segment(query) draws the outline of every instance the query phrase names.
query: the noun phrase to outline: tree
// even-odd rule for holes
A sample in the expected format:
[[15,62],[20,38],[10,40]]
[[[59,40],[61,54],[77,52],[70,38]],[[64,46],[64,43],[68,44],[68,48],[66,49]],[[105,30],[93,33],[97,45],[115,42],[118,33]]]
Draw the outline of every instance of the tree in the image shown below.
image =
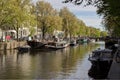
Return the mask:
[[45,23],[47,27],[47,33],[53,35],[54,30],[61,30],[62,28],[62,18],[61,17],[56,15],[57,16],[47,16],[46,22]]
[[58,14],[56,10],[52,7],[50,3],[42,1],[38,1],[36,4],[36,9],[37,13],[38,17],[37,15],[38,19],[38,27],[41,28],[42,32],[43,40],[44,38],[46,33],[49,32],[47,33],[51,33],[55,30],[53,29],[60,29],[60,28],[62,24],[61,19]]
[[63,31],[65,32],[65,36],[66,38],[69,34],[70,36],[71,37],[77,34],[77,30],[79,29],[79,25],[77,24],[77,20],[78,20],[74,14],[69,11],[65,6],[64,8],[60,10],[60,16],[62,17],[63,25]]
[[3,30],[15,29],[17,32],[17,41],[18,39],[18,30],[20,27],[31,26],[32,23],[33,25],[34,20],[34,16],[32,15],[30,11],[31,7],[30,0],[8,0],[10,1],[6,0],[2,0],[0,6],[1,4],[0,11],[1,11],[0,15],[1,13],[0,20],[1,18],[0,25]]
[[88,27],[89,29],[89,37],[94,37],[94,38],[102,36],[99,34],[101,33],[100,29],[97,29],[93,27]]
[[86,31],[87,27],[83,21],[79,19],[77,19],[77,21],[78,29],[76,30],[77,34],[77,35],[82,36],[86,36]]
[[10,2],[11,4],[11,0],[9,1],[5,0],[1,0],[0,9],[0,28],[4,29],[6,25],[7,25],[11,23],[10,20],[13,18],[11,17],[10,16],[11,11],[12,13],[12,8],[9,6],[11,6]]
[[98,14],[103,15],[103,23],[104,25],[111,35],[112,36],[120,36],[120,11],[119,13],[120,7],[119,3],[120,1],[119,0],[115,1],[109,0],[110,1],[106,0],[101,2],[103,2],[103,4],[101,4],[101,5],[97,11]]
[[100,36],[102,37],[106,37],[108,35],[106,31],[101,31]]
[[[101,16],[102,14],[103,18],[103,22],[105,26],[108,30],[109,32],[110,30],[111,35],[114,36],[119,36],[120,34],[119,32],[120,28],[120,11],[119,13],[120,9],[120,4],[119,6],[120,0],[115,0],[117,1],[111,0],[64,0],[63,2],[65,3],[72,2],[76,5],[79,5],[85,3],[84,5],[87,6],[88,5],[92,5],[96,7],[97,7],[97,13]],[[113,26],[110,25],[111,23],[112,25]],[[114,34],[117,33],[117,35]],[[112,20],[112,24],[111,22]]]

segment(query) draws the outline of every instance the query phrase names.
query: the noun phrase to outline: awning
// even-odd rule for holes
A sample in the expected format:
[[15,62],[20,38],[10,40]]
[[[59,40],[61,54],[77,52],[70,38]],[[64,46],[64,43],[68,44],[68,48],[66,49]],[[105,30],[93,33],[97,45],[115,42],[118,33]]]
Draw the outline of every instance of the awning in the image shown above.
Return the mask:
[[11,32],[16,33],[16,31],[14,30],[9,30],[6,32]]

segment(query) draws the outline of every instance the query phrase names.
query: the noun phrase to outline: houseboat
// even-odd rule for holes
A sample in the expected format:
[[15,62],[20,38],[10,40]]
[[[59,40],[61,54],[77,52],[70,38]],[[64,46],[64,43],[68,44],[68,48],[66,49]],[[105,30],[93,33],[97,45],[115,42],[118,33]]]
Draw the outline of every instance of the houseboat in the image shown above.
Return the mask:
[[63,41],[59,42],[50,42],[46,45],[45,46],[46,48],[55,50],[62,49],[68,46],[69,46],[69,42],[68,44],[66,41]]
[[25,53],[30,51],[31,47],[27,45],[23,46],[21,46],[17,48],[18,52],[21,53]]
[[32,41],[27,41],[27,43],[31,48],[32,49],[39,49],[44,48],[46,44],[43,42],[35,40],[30,40]]
[[77,44],[76,40],[71,40],[70,42],[70,46],[76,46]]

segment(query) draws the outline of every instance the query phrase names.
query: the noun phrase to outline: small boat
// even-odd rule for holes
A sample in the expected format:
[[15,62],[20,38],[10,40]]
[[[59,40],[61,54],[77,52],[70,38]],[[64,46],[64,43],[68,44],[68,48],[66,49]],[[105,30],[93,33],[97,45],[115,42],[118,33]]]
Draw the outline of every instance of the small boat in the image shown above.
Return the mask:
[[27,43],[31,48],[32,49],[40,49],[45,47],[45,43],[43,42],[33,40],[31,41],[27,41]]
[[78,45],[79,44],[83,44],[88,42],[88,39],[82,38],[78,39],[77,40]]
[[70,42],[70,46],[76,46],[77,45],[76,40],[71,40]]
[[16,49],[21,53],[24,53],[30,51],[31,47],[27,45],[23,46],[21,46]]
[[91,44],[92,43],[95,43],[96,42],[95,39],[90,39]]
[[68,46],[69,44],[67,42],[63,41],[59,42],[50,42],[46,45],[45,46],[46,48],[50,49],[59,50],[57,49],[62,49]]
[[88,60],[91,61],[92,64],[95,65],[103,66],[107,66],[111,64],[113,60],[112,50],[108,49],[98,49],[94,51],[93,51],[91,55],[90,54]]

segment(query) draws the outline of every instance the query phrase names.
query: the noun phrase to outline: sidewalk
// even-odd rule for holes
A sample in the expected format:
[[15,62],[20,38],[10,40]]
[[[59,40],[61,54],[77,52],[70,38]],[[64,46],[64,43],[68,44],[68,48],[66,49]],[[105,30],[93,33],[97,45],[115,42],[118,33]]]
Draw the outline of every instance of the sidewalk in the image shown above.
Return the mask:
[[[116,79],[119,79],[120,80],[120,63],[118,63],[114,59],[112,64],[109,73],[108,73],[108,79],[116,80]],[[115,58],[114,58],[115,59]]]

